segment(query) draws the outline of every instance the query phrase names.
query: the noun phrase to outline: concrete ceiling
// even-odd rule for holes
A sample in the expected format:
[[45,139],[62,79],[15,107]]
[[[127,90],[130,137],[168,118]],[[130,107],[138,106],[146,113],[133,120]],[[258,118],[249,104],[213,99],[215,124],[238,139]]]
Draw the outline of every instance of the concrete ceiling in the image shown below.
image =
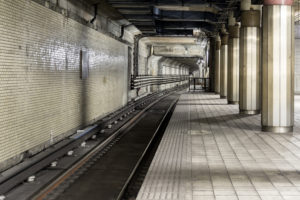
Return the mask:
[[177,45],[153,45],[153,54],[158,56],[173,57],[200,57],[204,55],[205,53],[205,48],[204,48],[200,45],[195,45],[179,44],[181,45],[175,44]]
[[197,44],[198,40],[196,37],[188,37],[170,36],[163,36],[165,37],[157,36],[153,36],[151,37],[145,37],[141,39],[140,38],[140,42],[147,43],[145,44],[159,45],[163,44],[167,45],[172,44]]
[[[192,72],[199,69],[197,61],[205,56],[205,48],[207,44],[207,40],[203,39],[204,40],[199,40],[199,38],[193,37],[166,36],[157,36],[153,37],[145,37],[139,40],[141,45],[148,46],[153,46],[154,51],[154,55],[161,56],[174,60],[181,63],[190,68],[190,72]],[[155,52],[155,48],[157,48],[156,50]]]

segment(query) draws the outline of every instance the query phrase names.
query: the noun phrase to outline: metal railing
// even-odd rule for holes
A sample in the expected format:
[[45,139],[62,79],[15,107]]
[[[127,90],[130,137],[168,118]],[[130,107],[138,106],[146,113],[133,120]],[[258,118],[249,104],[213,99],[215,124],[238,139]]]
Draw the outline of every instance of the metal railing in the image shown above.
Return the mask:
[[186,81],[188,80],[189,76],[185,75],[160,75],[156,76],[148,75],[139,75],[137,76],[131,76],[131,88],[133,89],[145,87],[153,85],[160,85],[164,84],[175,83],[179,82]]
[[210,91],[210,78],[191,77],[189,79],[189,91]]

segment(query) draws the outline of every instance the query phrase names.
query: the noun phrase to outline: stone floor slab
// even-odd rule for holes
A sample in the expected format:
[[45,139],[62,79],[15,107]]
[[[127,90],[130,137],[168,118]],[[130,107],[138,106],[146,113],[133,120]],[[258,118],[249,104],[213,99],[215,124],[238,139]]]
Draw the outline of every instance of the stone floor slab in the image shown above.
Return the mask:
[[251,116],[239,114],[238,105],[228,105],[226,101],[211,93],[186,93],[181,96],[144,181],[137,198],[139,200],[162,199],[182,200],[219,199],[245,199],[254,200],[259,199],[263,200],[272,199],[300,199],[300,96],[295,96],[295,128],[293,134],[278,134],[261,132],[261,125],[260,115]]

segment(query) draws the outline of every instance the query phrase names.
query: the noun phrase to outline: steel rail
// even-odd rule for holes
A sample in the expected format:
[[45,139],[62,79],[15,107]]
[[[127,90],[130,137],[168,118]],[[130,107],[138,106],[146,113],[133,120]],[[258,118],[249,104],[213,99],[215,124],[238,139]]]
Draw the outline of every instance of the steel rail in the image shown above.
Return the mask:
[[[35,200],[42,200],[46,198],[48,194],[58,187],[67,179],[71,176],[86,163],[95,155],[104,148],[113,140],[126,130],[128,129],[140,120],[142,115],[154,105],[161,100],[173,93],[169,93],[165,95],[160,97],[156,100],[149,104],[146,108],[142,109],[139,113],[132,118],[119,129],[110,136],[103,142],[92,150],[79,161],[76,163],[69,169],[61,175],[40,192],[31,199]],[[129,181],[128,179],[127,183],[127,185]],[[123,191],[125,187],[121,190]],[[144,152],[143,155],[145,154]]]
[[141,163],[145,156],[152,143],[154,139],[157,135],[163,124],[164,123],[165,123],[167,117],[172,109],[174,109],[175,106],[178,101],[178,99],[177,99],[173,101],[169,107],[160,123],[157,128],[154,134],[150,140],[147,146],[142,155],[139,159],[130,175],[123,187],[116,200],[121,200],[130,181],[136,172],[138,167]]
[[[153,100],[153,98],[158,98],[173,91],[172,88],[171,90],[155,93],[150,95],[131,103],[126,107],[116,111],[116,114],[112,114],[105,117],[97,123],[96,123],[81,134],[77,135],[76,134],[60,142],[38,154],[29,161],[20,164],[4,173],[2,177],[0,177],[0,194],[4,195],[28,178],[28,177],[33,175],[50,165],[50,163],[66,155],[68,151],[72,150],[75,148],[79,147],[82,142],[87,140],[100,131],[106,128],[108,124],[111,124],[117,120],[121,117],[129,113],[136,108],[143,106],[145,102],[149,102]],[[124,121],[125,124],[129,119]]]

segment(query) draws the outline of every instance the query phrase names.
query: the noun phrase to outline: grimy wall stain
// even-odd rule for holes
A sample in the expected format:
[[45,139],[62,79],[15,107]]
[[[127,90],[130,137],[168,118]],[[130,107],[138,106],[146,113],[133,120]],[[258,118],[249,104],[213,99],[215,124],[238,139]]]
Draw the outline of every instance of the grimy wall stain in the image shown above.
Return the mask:
[[[61,138],[72,133],[81,126],[92,122],[105,114],[113,111],[127,103],[127,46],[107,36],[29,0],[0,0],[0,163],[8,159],[15,157],[28,150],[33,153],[50,144],[53,138]],[[80,50],[89,52],[89,77],[85,80],[80,80]]]

